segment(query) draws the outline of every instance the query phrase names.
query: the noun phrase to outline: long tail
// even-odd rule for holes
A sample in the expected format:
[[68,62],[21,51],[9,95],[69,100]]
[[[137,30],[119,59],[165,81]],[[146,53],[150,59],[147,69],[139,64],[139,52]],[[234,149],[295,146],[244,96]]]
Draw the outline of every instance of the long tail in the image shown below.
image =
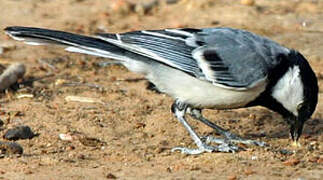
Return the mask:
[[14,26],[12,27],[8,27],[4,29],[7,34],[16,40],[23,41],[28,44],[33,45],[40,45],[53,44],[65,46],[65,50],[72,52],[82,53],[92,55],[109,58],[122,61],[128,59],[123,55],[126,50],[123,49],[100,39],[92,37],[80,35],[75,34],[66,32],[47,29],[27,27],[22,27]]

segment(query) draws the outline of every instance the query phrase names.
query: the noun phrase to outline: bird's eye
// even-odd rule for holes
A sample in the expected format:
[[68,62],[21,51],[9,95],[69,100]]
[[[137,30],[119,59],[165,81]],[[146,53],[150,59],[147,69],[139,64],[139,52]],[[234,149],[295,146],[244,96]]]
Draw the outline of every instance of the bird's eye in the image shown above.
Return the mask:
[[297,105],[297,110],[300,111],[302,107],[303,107],[305,103],[303,102]]

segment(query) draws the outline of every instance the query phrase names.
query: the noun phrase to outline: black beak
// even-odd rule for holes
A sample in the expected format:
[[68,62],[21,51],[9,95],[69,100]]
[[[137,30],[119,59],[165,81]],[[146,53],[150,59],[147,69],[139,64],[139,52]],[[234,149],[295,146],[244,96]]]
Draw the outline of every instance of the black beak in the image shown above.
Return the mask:
[[298,141],[302,133],[305,120],[295,117],[296,118],[292,118],[294,119],[288,122],[290,122],[290,131],[291,137],[295,144],[298,144]]

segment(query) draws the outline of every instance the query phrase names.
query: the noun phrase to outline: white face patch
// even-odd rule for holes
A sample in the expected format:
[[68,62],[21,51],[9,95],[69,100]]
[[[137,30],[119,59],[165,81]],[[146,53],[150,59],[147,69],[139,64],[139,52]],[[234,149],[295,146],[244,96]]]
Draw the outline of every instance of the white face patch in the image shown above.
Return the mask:
[[272,96],[274,98],[279,102],[288,110],[294,114],[296,116],[298,116],[298,113],[297,108],[299,104],[303,102],[304,97],[303,90],[303,84],[300,75],[300,71],[299,66],[294,66],[290,68],[289,69],[277,83],[274,87],[273,89]]

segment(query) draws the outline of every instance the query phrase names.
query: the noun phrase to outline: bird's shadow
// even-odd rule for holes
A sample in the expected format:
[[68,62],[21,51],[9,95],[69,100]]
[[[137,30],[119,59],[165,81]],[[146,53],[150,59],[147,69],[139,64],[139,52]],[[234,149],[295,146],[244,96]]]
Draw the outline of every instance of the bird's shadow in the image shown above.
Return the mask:
[[[313,118],[315,119],[310,119],[307,121],[305,123],[303,131],[302,136],[306,138],[313,137],[317,137],[321,135],[323,131],[323,119]],[[288,138],[290,137],[289,126],[279,126],[279,128],[277,128],[273,131],[266,133],[267,134],[261,133],[246,133],[245,136],[249,138],[254,138],[265,137],[270,139],[283,138]]]

